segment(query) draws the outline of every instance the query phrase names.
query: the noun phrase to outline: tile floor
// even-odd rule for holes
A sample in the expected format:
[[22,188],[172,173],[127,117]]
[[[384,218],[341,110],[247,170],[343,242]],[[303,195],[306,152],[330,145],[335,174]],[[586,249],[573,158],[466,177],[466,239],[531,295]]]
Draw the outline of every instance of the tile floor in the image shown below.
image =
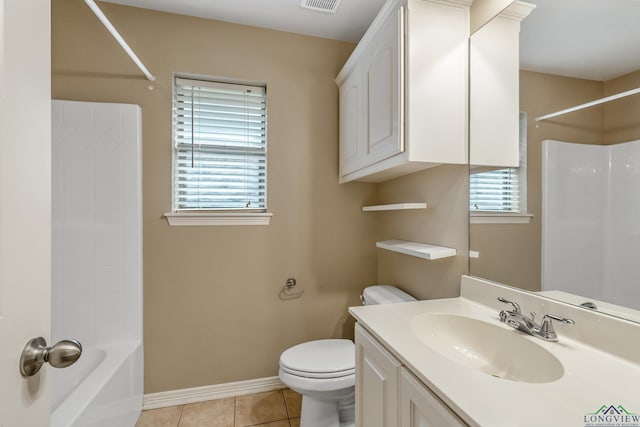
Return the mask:
[[299,427],[300,421],[301,395],[288,389],[286,389],[241,396],[143,411],[135,427],[279,427]]

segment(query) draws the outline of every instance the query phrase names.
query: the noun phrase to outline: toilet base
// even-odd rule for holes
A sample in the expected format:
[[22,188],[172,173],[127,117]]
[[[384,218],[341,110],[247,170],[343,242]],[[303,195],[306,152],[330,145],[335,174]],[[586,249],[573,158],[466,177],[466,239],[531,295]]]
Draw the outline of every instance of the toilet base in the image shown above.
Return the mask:
[[333,400],[321,400],[309,395],[303,395],[302,400],[302,409],[300,423],[300,427],[355,427],[355,407],[354,394],[337,401]]

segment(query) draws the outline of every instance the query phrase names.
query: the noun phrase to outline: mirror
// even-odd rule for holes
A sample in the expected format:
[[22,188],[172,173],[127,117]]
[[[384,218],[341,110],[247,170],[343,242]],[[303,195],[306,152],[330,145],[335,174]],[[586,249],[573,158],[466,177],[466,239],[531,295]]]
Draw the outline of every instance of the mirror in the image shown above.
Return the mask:
[[[470,181],[486,181],[489,174],[496,175],[506,187],[515,189],[502,191],[500,198],[522,203],[520,214],[482,214],[483,201],[471,205],[470,244],[470,274],[573,303],[594,302],[599,310],[640,322],[640,271],[638,257],[640,253],[640,195],[640,143],[628,143],[640,140],[640,93],[536,122],[541,116],[640,87],[640,57],[636,54],[640,39],[640,29],[636,23],[640,13],[640,3],[636,0],[528,0],[537,7],[521,23],[520,36],[519,110],[526,115],[521,121],[521,149],[517,159],[523,167],[505,172],[514,155],[506,162],[474,159],[474,150],[487,153],[486,141],[470,132]],[[472,72],[470,121],[474,122],[474,111],[487,112],[473,103],[474,81]],[[486,37],[493,20],[473,35],[471,39]],[[516,126],[517,118],[507,119],[512,127]],[[471,55],[471,69],[478,64]],[[475,121],[490,127],[484,119]],[[501,203],[496,209],[505,209]]]
[[473,34],[490,21],[512,3],[514,0],[476,0],[471,4],[470,11],[470,33]]

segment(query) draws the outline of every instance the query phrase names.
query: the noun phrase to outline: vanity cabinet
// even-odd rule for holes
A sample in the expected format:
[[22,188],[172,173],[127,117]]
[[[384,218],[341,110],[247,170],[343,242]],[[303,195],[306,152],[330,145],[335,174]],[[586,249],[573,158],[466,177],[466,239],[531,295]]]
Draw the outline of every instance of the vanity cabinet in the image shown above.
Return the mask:
[[356,352],[356,427],[464,427],[465,423],[421,382],[373,337],[360,325],[356,324],[355,334]]
[[388,0],[336,78],[339,87],[340,153],[340,183],[356,180],[371,182],[378,182],[444,163],[467,164],[468,74],[469,0]]
[[401,427],[466,427],[467,425],[450,409],[409,371],[404,366],[401,370],[400,381],[400,400]]

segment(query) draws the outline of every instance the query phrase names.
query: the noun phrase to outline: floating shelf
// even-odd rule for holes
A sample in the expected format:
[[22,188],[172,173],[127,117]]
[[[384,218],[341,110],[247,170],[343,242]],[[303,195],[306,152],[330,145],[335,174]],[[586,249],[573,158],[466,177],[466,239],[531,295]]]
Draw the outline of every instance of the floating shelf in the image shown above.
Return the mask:
[[456,256],[456,249],[445,247],[409,241],[397,240],[389,240],[385,241],[376,242],[376,246],[383,249],[417,257],[429,260],[434,260],[449,257]]
[[422,209],[427,209],[427,203],[400,203],[398,204],[392,204],[369,206],[363,206],[362,209],[364,211],[386,211],[399,210]]

